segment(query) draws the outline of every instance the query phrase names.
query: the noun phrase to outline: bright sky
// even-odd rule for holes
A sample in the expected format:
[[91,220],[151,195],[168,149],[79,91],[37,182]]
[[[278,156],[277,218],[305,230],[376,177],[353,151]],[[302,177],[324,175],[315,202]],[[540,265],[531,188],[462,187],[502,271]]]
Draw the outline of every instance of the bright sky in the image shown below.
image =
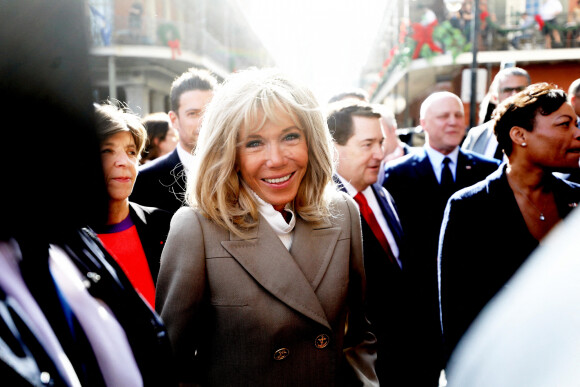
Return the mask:
[[362,67],[366,62],[369,49],[375,38],[387,0],[238,0],[241,9],[245,11],[250,22],[274,58],[279,67],[309,84],[312,90],[323,104],[332,95],[345,89],[358,86],[358,79]]

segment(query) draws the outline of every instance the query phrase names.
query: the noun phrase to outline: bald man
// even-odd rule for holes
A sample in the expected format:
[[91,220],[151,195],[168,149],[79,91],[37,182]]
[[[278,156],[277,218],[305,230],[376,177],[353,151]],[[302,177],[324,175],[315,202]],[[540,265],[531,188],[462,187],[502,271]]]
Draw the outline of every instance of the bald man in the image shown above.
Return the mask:
[[461,150],[459,146],[465,134],[466,127],[463,104],[458,96],[449,92],[436,92],[427,97],[420,107],[420,123],[425,133],[425,143],[423,148],[388,163],[386,167],[384,186],[393,195],[403,229],[410,242],[410,257],[403,269],[412,285],[415,308],[413,308],[417,354],[416,358],[418,374],[413,376],[424,379],[414,381],[412,385],[437,386],[440,372],[444,366],[438,305],[437,259],[438,241],[441,224],[447,199],[456,191],[478,182],[497,169],[499,161],[481,156],[469,151]]

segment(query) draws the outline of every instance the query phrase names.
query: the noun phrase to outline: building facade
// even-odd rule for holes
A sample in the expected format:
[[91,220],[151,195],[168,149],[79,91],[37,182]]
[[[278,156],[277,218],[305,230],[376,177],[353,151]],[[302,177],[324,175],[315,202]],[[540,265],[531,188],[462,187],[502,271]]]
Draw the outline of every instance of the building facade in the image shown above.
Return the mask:
[[[566,90],[574,79],[580,78],[580,10],[574,0],[561,0],[562,10],[555,19],[553,25],[562,40],[558,45],[553,38],[550,46],[541,30],[543,24],[540,9],[545,0],[428,0],[417,2],[399,0],[393,2],[385,14],[383,26],[375,41],[366,65],[361,75],[361,86],[369,91],[372,101],[385,104],[394,110],[400,128],[413,128],[419,125],[419,107],[426,96],[435,91],[447,90],[462,96],[466,110],[466,126],[470,124],[471,114],[475,115],[476,124],[480,121],[478,112],[482,96],[487,92],[493,78],[502,66],[513,65],[526,69],[530,74],[533,82],[551,82]],[[475,111],[471,111],[472,77],[464,75],[464,70],[473,70],[479,73],[474,90],[476,96]],[[478,28],[475,36],[476,48],[474,53],[471,29],[475,15],[474,7],[477,3]],[[435,24],[431,25],[425,8],[430,9],[436,18]]]
[[273,60],[249,24],[237,0],[87,0],[87,15],[90,27],[90,69],[92,78],[94,98],[97,102],[110,98],[125,102],[133,111],[142,116],[151,112],[168,111],[170,85],[174,78],[190,67],[207,68],[220,80],[233,71],[253,66],[273,66]]

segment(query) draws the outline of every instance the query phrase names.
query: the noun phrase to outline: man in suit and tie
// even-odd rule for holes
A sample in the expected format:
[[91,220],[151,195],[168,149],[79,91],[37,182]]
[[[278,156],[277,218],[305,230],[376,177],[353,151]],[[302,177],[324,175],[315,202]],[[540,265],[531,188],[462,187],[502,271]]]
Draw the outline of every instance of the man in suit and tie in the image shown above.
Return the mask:
[[[469,130],[467,136],[462,145],[462,149],[472,151],[483,155],[490,158],[495,158],[499,160],[503,160],[503,154],[497,145],[497,140],[493,130],[495,120],[490,120]],[[506,99],[514,94],[518,93],[531,84],[531,79],[526,70],[518,67],[508,67],[499,71],[495,77],[491,87],[493,92],[497,97],[498,105]]]
[[384,156],[383,145],[385,137],[380,121],[381,115],[372,105],[364,101],[348,100],[330,104],[327,120],[339,157],[335,180],[341,189],[353,197],[359,206],[363,237],[363,249],[365,268],[367,279],[367,315],[374,327],[374,332],[377,336],[378,348],[376,369],[380,381],[386,384],[402,385],[408,375],[405,368],[410,364],[406,360],[406,315],[402,273],[403,243],[403,232],[391,196],[377,181],[378,175],[382,172],[381,163]]
[[216,78],[206,70],[190,68],[171,83],[170,100],[171,110],[169,114],[173,127],[177,129],[179,136],[179,143],[174,151],[141,166],[130,200],[144,206],[157,207],[174,213],[183,203],[186,186],[185,176],[193,158],[192,154],[196,145],[204,109],[213,96],[213,91],[217,84]]
[[422,386],[437,386],[442,367],[441,334],[439,323],[437,269],[437,254],[439,233],[446,203],[451,194],[460,189],[471,185],[483,179],[498,167],[500,161],[485,158],[472,152],[461,150],[459,146],[465,134],[465,120],[463,104],[455,94],[448,92],[436,92],[427,97],[420,107],[420,123],[425,133],[425,144],[423,148],[388,163],[386,167],[384,185],[394,198],[403,229],[409,243],[409,253],[405,261],[404,270],[411,289],[414,339],[419,340],[413,345],[418,348],[414,359],[418,364],[417,368],[425,379],[420,381]]

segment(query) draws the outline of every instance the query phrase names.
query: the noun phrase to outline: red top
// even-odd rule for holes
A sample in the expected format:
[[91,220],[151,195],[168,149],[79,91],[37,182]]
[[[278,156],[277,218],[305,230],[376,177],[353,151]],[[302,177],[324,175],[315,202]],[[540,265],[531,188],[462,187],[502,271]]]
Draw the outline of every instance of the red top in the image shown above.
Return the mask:
[[135,226],[129,216],[128,217],[123,221],[117,225],[107,226],[109,232],[103,233],[99,233],[98,236],[104,245],[124,271],[133,286],[145,299],[154,310],[155,292],[155,287],[145,254]]

